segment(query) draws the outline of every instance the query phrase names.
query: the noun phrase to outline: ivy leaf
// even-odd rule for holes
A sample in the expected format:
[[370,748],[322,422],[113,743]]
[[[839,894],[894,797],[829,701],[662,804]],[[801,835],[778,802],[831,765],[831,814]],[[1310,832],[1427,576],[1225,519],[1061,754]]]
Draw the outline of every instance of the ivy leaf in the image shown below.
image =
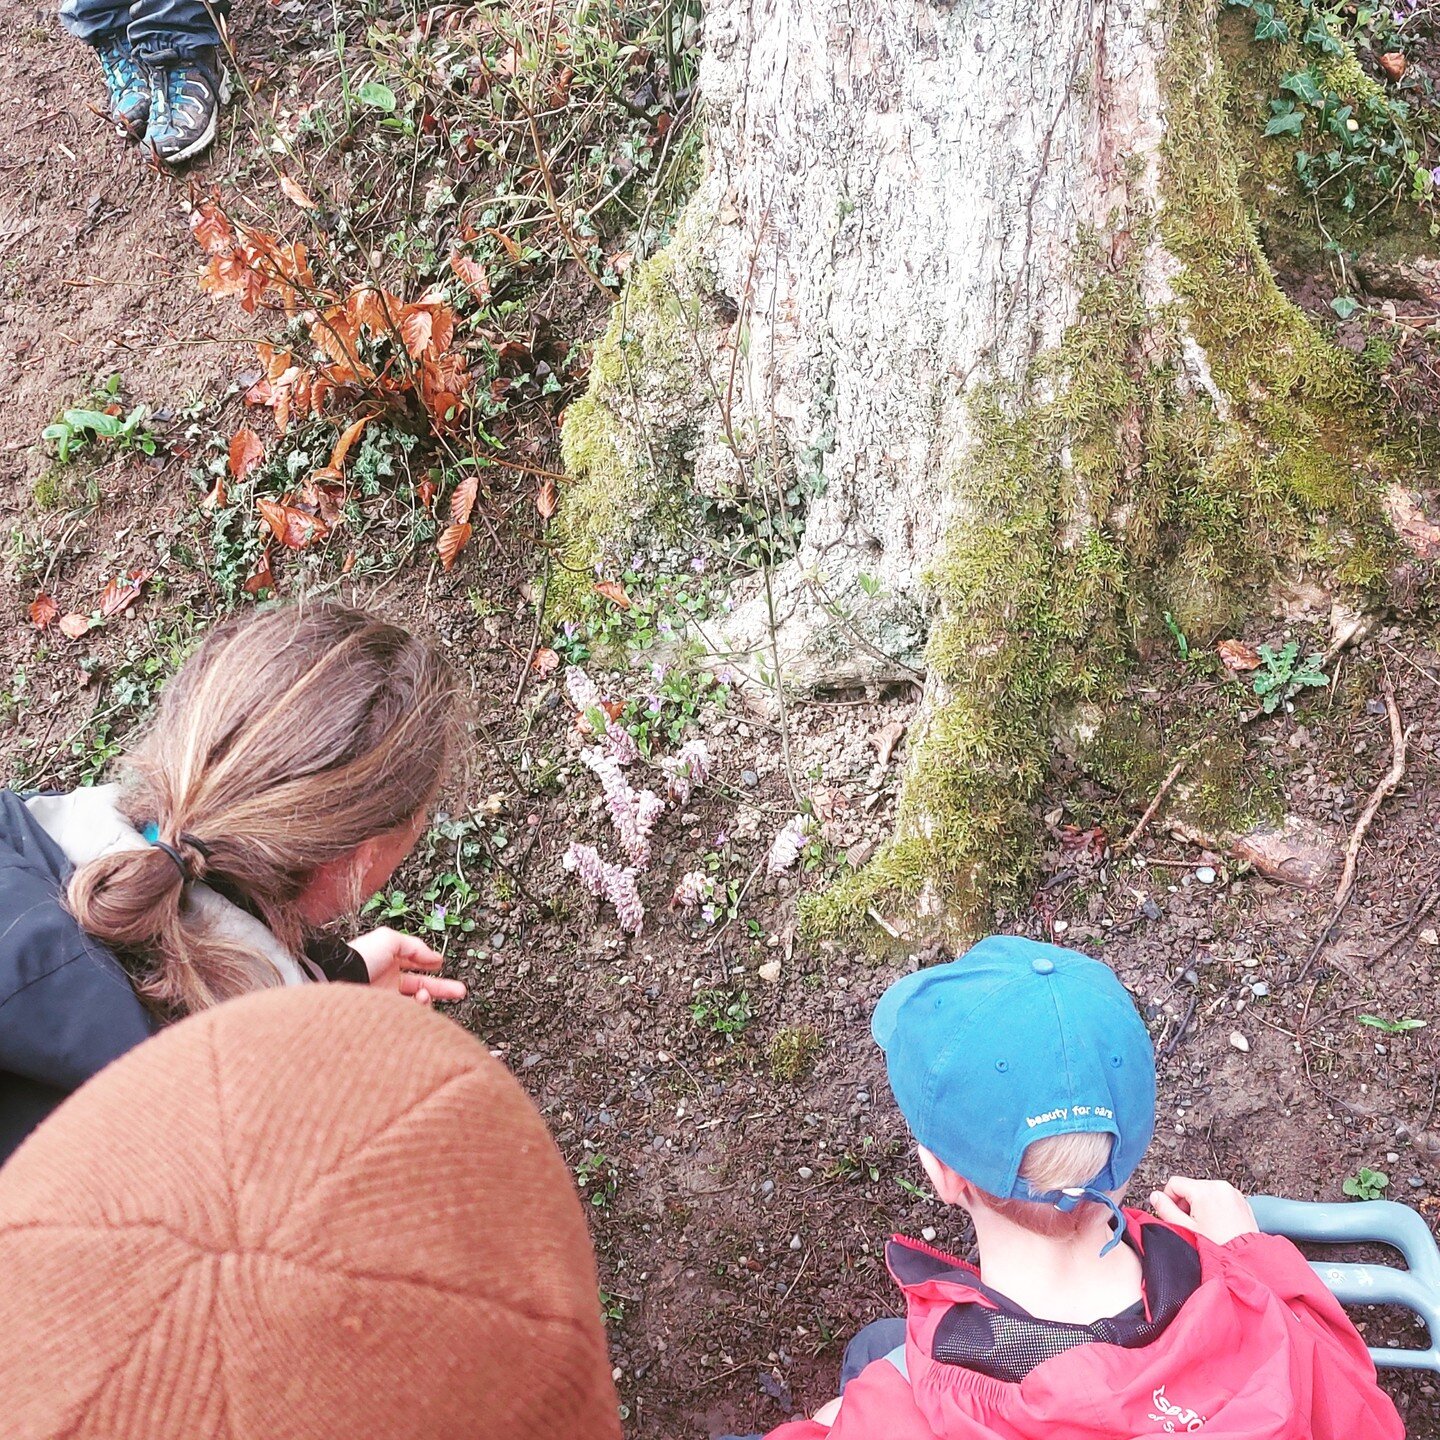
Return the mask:
[[1301,130],[1303,122],[1303,112],[1293,110],[1288,113],[1274,115],[1267,124],[1263,133],[1266,137],[1293,134],[1298,134]]
[[1288,24],[1276,14],[1273,5],[1268,3],[1257,3],[1254,7],[1257,20],[1254,36],[1256,41],[1274,40],[1283,43],[1290,41],[1291,34]]
[[392,113],[398,108],[395,93],[387,86],[379,82],[371,81],[361,86],[355,94],[361,103],[387,113]]
[[1359,303],[1350,296],[1340,295],[1333,298],[1329,305],[1332,310],[1341,320],[1347,320],[1360,308]]
[[1281,89],[1289,92],[1305,103],[1318,105],[1323,102],[1323,92],[1312,67],[1290,75],[1282,82]]

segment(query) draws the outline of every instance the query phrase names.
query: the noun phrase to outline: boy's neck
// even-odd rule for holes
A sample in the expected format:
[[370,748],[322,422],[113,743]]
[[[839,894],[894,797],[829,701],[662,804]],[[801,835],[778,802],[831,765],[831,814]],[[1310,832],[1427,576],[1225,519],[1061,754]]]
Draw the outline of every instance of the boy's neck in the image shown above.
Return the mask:
[[982,1281],[1036,1318],[1084,1325],[1121,1313],[1142,1298],[1142,1273],[1138,1256],[1128,1244],[1119,1244],[1102,1258],[1100,1252],[1112,1236],[1109,1212],[1098,1206],[1086,1206],[1088,1223],[1071,1237],[1055,1238],[1037,1234],[977,1206],[973,1212]]

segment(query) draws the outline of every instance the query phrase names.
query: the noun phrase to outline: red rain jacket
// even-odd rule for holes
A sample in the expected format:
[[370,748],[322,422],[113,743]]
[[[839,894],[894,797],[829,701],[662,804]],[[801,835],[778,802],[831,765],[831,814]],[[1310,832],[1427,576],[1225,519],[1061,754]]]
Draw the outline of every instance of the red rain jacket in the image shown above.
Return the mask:
[[[806,1419],[780,1426],[768,1440],[1133,1440],[1160,1435],[1194,1434],[1205,1440],[1404,1440],[1404,1427],[1390,1399],[1380,1389],[1363,1341],[1340,1307],[1292,1243],[1281,1237],[1251,1234],[1221,1246],[1181,1231],[1200,1253],[1201,1283],[1160,1336],[1140,1349],[1102,1343],[1081,1344],[1043,1362],[1016,1384],[932,1359],[932,1339],[942,1318],[954,1304],[990,1304],[969,1282],[979,1278],[974,1268],[920,1243],[896,1237],[887,1248],[887,1264],[908,1301],[905,1371],[888,1359],[873,1363],[849,1384],[833,1428]],[[1145,1229],[1164,1223],[1128,1209],[1126,1215],[1143,1250]]]

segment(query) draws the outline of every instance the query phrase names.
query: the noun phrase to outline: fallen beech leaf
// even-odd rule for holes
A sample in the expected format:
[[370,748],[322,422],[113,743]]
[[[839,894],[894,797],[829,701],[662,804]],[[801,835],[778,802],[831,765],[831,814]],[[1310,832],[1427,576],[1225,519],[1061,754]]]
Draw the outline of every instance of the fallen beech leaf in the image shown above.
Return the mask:
[[499,230],[494,228],[488,228],[485,232],[496,239],[509,259],[517,265],[525,265],[525,261],[523,249],[519,244]]
[[268,547],[262,553],[260,560],[251,575],[244,583],[243,589],[250,594],[257,594],[262,590],[269,590],[273,593],[278,591],[270,560],[270,553]]
[[603,581],[595,584],[593,588],[596,593],[610,600],[622,609],[631,609],[631,603],[622,585],[614,581]]
[[54,599],[47,594],[39,593],[29,607],[30,619],[37,629],[43,631],[60,616],[59,608]]
[[622,700],[602,700],[600,707],[607,719],[613,722],[621,720],[625,706]]
[[544,678],[554,673],[559,668],[560,658],[557,652],[549,648],[538,649],[532,662],[532,668],[538,677]]
[[546,477],[541,486],[536,498],[536,508],[542,519],[547,520],[553,516],[558,506],[558,491],[555,480],[550,477]]
[[452,251],[449,257],[449,264],[453,272],[464,285],[476,302],[483,305],[491,299],[491,289],[487,273],[483,265],[458,251]]
[[352,570],[356,562],[356,555],[354,551],[349,551],[346,555],[340,571],[342,577],[348,575]]
[[428,511],[433,512],[435,499],[438,492],[438,486],[434,480],[427,478],[416,487],[417,496],[424,508]]
[[201,503],[203,508],[210,509],[218,509],[225,508],[228,503],[228,496],[225,478],[222,474],[217,478],[213,488]]
[[125,612],[139,599],[142,586],[152,573],[150,569],[134,569],[126,576],[118,576],[111,579],[100,597],[98,608],[101,617],[106,618]]
[[469,523],[478,492],[479,475],[471,475],[460,482],[452,495],[450,505],[450,514],[452,522],[458,525]]
[[202,200],[192,212],[189,221],[193,236],[204,251],[213,256],[227,255],[235,243],[234,231],[228,219],[213,200]]
[[77,612],[73,612],[61,618],[59,622],[59,628],[69,638],[78,639],[88,632],[94,622],[91,616]]
[[1406,55],[1401,52],[1386,52],[1379,57],[1379,63],[1382,69],[1391,80],[1399,81],[1406,72],[1408,64]]
[[468,523],[457,523],[449,526],[443,531],[436,545],[446,571],[452,569],[458,555],[468,541],[472,533],[472,526]]
[[343,475],[343,464],[350,450],[373,417],[368,413],[359,417],[346,427],[337,440],[331,455],[329,468],[339,476]]
[[264,445],[257,433],[248,428],[240,428],[230,439],[228,450],[229,473],[237,480],[241,480],[264,459]]
[[279,183],[280,189],[286,197],[299,207],[307,211],[316,208],[315,203],[297,183],[287,175],[281,175]]
[[260,514],[276,540],[288,548],[300,550],[328,534],[328,527],[319,515],[309,513],[292,505],[263,498],[256,503]]
[[1240,673],[1256,670],[1262,663],[1262,658],[1253,648],[1239,640],[1226,640],[1220,642],[1216,648],[1223,665],[1233,672]]
[[399,327],[402,340],[409,355],[416,360],[432,345],[434,318],[426,308],[415,307],[407,309],[401,318]]

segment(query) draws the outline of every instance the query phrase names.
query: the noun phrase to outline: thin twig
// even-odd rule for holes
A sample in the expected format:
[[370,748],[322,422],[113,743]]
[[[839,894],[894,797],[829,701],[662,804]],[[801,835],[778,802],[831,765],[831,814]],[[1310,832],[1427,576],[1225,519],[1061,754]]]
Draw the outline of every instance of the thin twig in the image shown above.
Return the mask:
[[523,665],[512,701],[512,706],[518,706],[526,684],[537,650],[545,610],[551,571],[550,558],[547,551],[545,558],[541,590],[535,612],[535,619],[529,651]]
[[1111,851],[1112,856],[1117,857],[1128,851],[1143,833],[1163,802],[1168,793],[1188,762],[1188,757],[1182,757],[1172,768],[1163,781],[1149,805],[1136,825]]

